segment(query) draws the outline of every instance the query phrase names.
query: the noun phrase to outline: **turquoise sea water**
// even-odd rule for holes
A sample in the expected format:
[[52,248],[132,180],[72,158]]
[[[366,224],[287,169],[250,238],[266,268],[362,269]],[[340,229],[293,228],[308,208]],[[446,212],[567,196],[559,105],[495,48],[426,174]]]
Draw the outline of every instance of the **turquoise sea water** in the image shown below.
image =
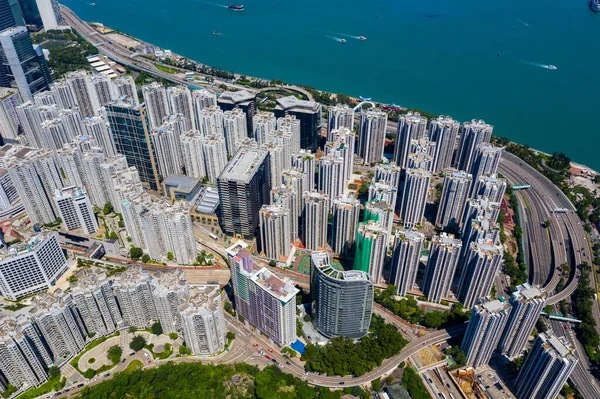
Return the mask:
[[[269,0],[242,0],[246,10],[242,12],[227,10],[227,2],[191,0],[95,0],[97,7],[91,7],[88,0],[60,0],[85,20],[99,22],[203,63],[239,73],[312,86],[325,90],[369,97],[379,101],[424,109],[434,113],[449,115],[458,120],[483,119],[495,126],[495,133],[547,152],[563,151],[576,161],[600,170],[600,26],[600,13],[592,13],[584,0],[514,0],[498,1],[464,0],[281,1]],[[367,41],[356,40],[359,35],[367,36]],[[558,70],[543,68],[552,63]],[[213,30],[221,31],[221,36],[212,35]],[[341,43],[335,38],[344,38],[348,43]]]

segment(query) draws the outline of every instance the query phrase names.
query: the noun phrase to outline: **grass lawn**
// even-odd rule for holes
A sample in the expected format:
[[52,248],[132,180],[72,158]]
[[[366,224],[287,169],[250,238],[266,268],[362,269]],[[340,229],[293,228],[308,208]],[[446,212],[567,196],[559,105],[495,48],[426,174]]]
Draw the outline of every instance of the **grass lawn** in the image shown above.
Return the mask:
[[155,64],[156,68],[162,71],[170,74],[174,74],[180,71],[167,67],[167,66]]
[[66,378],[63,378],[62,375],[58,375],[58,376],[54,378],[49,380],[45,383],[36,388],[29,390],[22,394],[17,397],[20,399],[32,399],[50,392],[54,390],[57,391],[61,389],[65,386],[66,382]]
[[139,360],[136,359],[136,360],[131,361],[128,365],[124,370],[124,372],[131,372],[142,368],[143,367],[143,363]]

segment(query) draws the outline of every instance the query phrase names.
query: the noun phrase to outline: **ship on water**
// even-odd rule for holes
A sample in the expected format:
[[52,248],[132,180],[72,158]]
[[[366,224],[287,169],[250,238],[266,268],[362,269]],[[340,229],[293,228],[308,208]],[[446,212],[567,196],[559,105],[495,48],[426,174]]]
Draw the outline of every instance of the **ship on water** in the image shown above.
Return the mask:
[[244,5],[241,5],[229,4],[228,8],[235,11],[243,11],[244,9]]
[[590,0],[588,3],[592,11],[596,12],[600,12],[600,0]]
[[362,41],[364,41],[368,39],[364,36],[358,36],[358,39]]

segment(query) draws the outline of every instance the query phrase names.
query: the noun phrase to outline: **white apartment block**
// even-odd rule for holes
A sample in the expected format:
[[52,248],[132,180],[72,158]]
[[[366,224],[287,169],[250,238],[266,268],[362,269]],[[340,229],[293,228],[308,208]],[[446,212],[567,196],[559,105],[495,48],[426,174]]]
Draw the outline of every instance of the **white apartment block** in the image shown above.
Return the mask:
[[84,134],[95,139],[96,143],[103,149],[107,157],[114,157],[117,153],[113,137],[108,122],[103,116],[96,117],[86,118],[83,122],[83,128]]
[[16,139],[19,133],[20,122],[17,113],[17,107],[23,102],[18,90],[7,88],[0,88],[0,135],[5,139]]
[[290,214],[288,210],[279,205],[263,205],[259,213],[259,222],[262,252],[266,258],[277,260],[288,257],[290,251],[291,241]]
[[398,295],[402,296],[406,296],[408,292],[414,288],[422,249],[424,240],[424,235],[416,230],[396,230],[393,234],[393,250],[391,271],[390,275],[394,284],[397,288]]
[[13,300],[47,289],[66,271],[67,267],[66,259],[58,243],[56,232],[44,231],[26,241],[13,245],[7,250],[0,254],[0,293],[3,297]]
[[172,332],[178,332],[181,328],[180,306],[184,304],[185,299],[189,294],[189,287],[182,270],[176,269],[171,272],[158,275],[153,277],[151,283],[153,287],[153,298],[157,313],[158,321],[160,322],[164,332],[168,334]]
[[163,85],[157,82],[153,82],[143,86],[142,89],[143,98],[147,109],[147,113],[151,127],[159,127],[162,123],[164,118],[169,115],[169,105],[166,90]]
[[184,339],[186,344],[194,355],[215,355],[223,350],[227,341],[225,321],[219,286],[208,286],[195,286],[189,289],[189,293],[185,299],[185,303],[180,306],[181,324]]
[[167,98],[168,98],[170,114],[182,114],[185,118],[187,122],[187,127],[186,131],[191,129],[195,130],[199,128],[196,124],[196,118],[195,118],[191,92],[187,87],[183,86],[167,87]]
[[461,345],[461,349],[466,352],[467,357],[466,364],[477,369],[488,364],[491,357],[497,347],[511,310],[511,305],[508,303],[483,297],[473,308],[470,320]]
[[235,108],[232,110],[223,112],[223,127],[228,155],[231,157],[237,152],[241,142],[248,138],[247,130],[246,115],[240,108]]
[[363,160],[363,164],[379,163],[383,157],[385,138],[387,125],[387,113],[375,110],[361,111],[360,121],[358,154]]
[[260,111],[253,117],[253,137],[259,145],[267,142],[270,135],[271,131],[276,130],[277,126],[277,122],[275,117],[273,113],[269,113]]
[[225,141],[223,135],[211,134],[204,137],[203,149],[204,151],[204,157],[206,168],[206,175],[210,183],[215,184],[217,183],[217,179],[227,164],[227,153]]
[[328,107],[328,120],[327,141],[334,141],[335,136],[333,132],[334,131],[341,128],[346,128],[353,132],[354,128],[354,109],[346,105],[336,104],[337,105]]
[[81,187],[71,186],[55,191],[54,197],[60,216],[67,230],[72,230],[81,228],[85,234],[89,236],[95,234],[98,230],[99,226],[92,208],[86,193]]
[[180,136],[181,152],[182,152],[183,162],[187,176],[202,179],[207,176],[204,157],[203,142],[203,137],[199,130],[191,130]]
[[303,202],[304,204],[302,216],[303,226],[303,237],[302,241],[306,249],[313,250],[319,250],[327,245],[327,228],[329,208],[329,196],[314,191],[305,191],[303,194]]

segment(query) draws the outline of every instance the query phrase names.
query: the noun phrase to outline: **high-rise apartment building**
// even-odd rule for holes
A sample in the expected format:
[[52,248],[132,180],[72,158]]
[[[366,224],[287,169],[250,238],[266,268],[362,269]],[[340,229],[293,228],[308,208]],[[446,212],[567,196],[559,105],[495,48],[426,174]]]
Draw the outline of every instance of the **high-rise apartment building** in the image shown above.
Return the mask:
[[182,153],[183,161],[187,176],[202,179],[207,176],[204,155],[204,147],[203,145],[204,139],[199,130],[191,130],[180,136],[181,149]]
[[498,300],[493,300],[490,298],[482,297],[473,307],[470,320],[461,345],[461,349],[466,352],[466,365],[478,368],[487,365],[491,357],[498,345],[511,311],[511,304]]
[[472,164],[476,158],[476,153],[480,146],[489,143],[494,127],[481,120],[473,120],[470,122],[465,122],[462,128],[460,140],[455,158],[455,165],[458,170],[469,171],[472,169]]
[[315,186],[316,160],[316,155],[309,150],[301,149],[298,153],[292,154],[292,168],[297,168],[304,173],[303,188],[306,191],[314,190]]
[[114,101],[118,100],[121,96],[118,95],[117,89],[114,83],[113,79],[106,75],[94,75],[90,77],[93,89],[100,106],[105,106]]
[[227,151],[224,137],[216,134],[212,134],[203,137],[203,153],[206,170],[206,176],[209,182],[214,184],[218,182],[218,178],[227,166]]
[[271,131],[276,130],[277,126],[275,115],[267,112],[259,111],[253,118],[253,137],[259,145],[267,143],[271,134]]
[[75,275],[77,281],[71,284],[71,295],[78,314],[81,318],[88,334],[100,337],[113,333],[116,329],[116,325],[122,321],[122,316],[111,286],[111,282],[108,278],[105,273],[83,268],[77,271]]
[[302,204],[302,198],[298,196],[298,193],[290,186],[280,185],[273,188],[271,192],[271,204],[280,206],[289,213],[290,225],[290,239],[292,243],[299,238],[299,221],[300,211]]
[[407,169],[402,189],[402,195],[399,202],[399,215],[405,228],[412,228],[422,224],[426,205],[431,178],[431,172],[421,169]]
[[571,345],[555,336],[545,333],[540,333],[536,339],[523,365],[520,370],[515,383],[515,396],[520,399],[554,399],[558,396],[574,369],[578,361],[574,354],[575,348]]
[[73,303],[72,295],[59,289],[51,293],[48,292],[39,294],[31,299],[32,307],[29,313],[29,317],[33,318],[35,327],[39,330],[52,354],[55,359],[63,358],[71,354],[79,353],[85,348],[86,342],[86,331],[82,321]]
[[226,91],[222,93],[217,100],[217,105],[224,111],[229,111],[235,108],[240,108],[245,113],[247,126],[246,130],[248,133],[254,131],[253,126],[253,120],[255,113],[255,94],[251,93],[246,90],[239,90],[234,92]]
[[366,223],[360,223],[356,235],[356,241],[355,243],[356,249],[353,267],[353,270],[358,270],[367,273],[373,283],[377,284],[383,282],[383,267],[387,253],[389,236],[387,229],[376,222],[370,222]]
[[320,158],[318,162],[318,179],[317,190],[322,193],[328,196],[329,200],[329,209],[333,205],[333,201],[342,195],[346,186],[345,182],[344,169],[345,163],[344,158],[335,156],[331,154]]
[[330,240],[330,245],[333,250],[334,254],[340,257],[348,257],[353,252],[359,220],[360,210],[361,205],[359,200],[349,195],[345,195],[338,198],[333,201],[332,216],[332,232]]
[[93,117],[84,119],[82,124],[85,135],[93,138],[98,145],[103,149],[107,157],[112,157],[117,155],[114,139],[109,127],[108,123],[104,117],[100,116],[101,117]]
[[118,153],[125,155],[128,165],[136,167],[138,171],[141,181],[149,188],[160,192],[159,175],[155,155],[150,135],[150,129],[145,106],[137,106],[123,102],[116,102],[106,106],[106,115],[111,128],[116,148]]
[[311,254],[311,305],[314,324],[320,334],[330,338],[337,336],[342,336],[356,339],[362,337],[368,333],[373,309],[373,301],[374,289],[373,284],[367,273],[353,270],[349,271],[338,270],[331,266],[329,254],[325,251],[316,251]]
[[187,124],[185,131],[192,129],[196,129],[200,128],[196,124],[196,120],[193,106],[192,95],[190,89],[184,86],[175,86],[167,88],[167,97],[169,105],[169,115],[178,114],[183,115]]
[[171,272],[153,276],[151,283],[153,287],[152,295],[157,314],[157,317],[165,333],[179,332],[181,328],[181,321],[180,306],[184,304],[186,296],[189,294],[189,285],[182,270],[176,269]]
[[237,313],[252,325],[279,345],[285,346],[290,344],[296,340],[296,295],[299,291],[287,280],[281,279],[265,268],[261,268],[253,262],[250,251],[236,244],[233,248],[228,249],[231,258],[232,268],[232,276]]
[[320,133],[322,122],[322,105],[313,101],[300,100],[294,96],[290,96],[276,99],[277,104],[273,112],[277,118],[281,118],[287,115],[295,116],[300,122],[300,144],[301,148],[315,151],[319,145]]
[[471,243],[466,255],[462,269],[458,291],[458,299],[468,308],[474,305],[478,299],[487,296],[490,292],[495,276],[499,269],[502,262],[503,251],[501,245],[495,245],[490,241],[481,241]]
[[[474,182],[479,182],[480,177],[496,175],[499,167],[500,161],[504,147],[497,147],[487,144],[480,146],[476,152],[475,159],[473,160],[471,172]],[[471,191],[471,196],[475,196],[477,187],[474,184]]]
[[363,158],[363,163],[368,164],[377,163],[381,161],[383,157],[387,124],[387,113],[376,110],[361,111],[358,141],[358,155]]
[[435,143],[435,147],[433,167],[433,171],[438,173],[443,171],[451,166],[459,128],[459,123],[450,117],[441,116],[436,119],[431,121],[429,127],[429,140]]
[[439,206],[436,218],[436,226],[442,229],[457,232],[462,228],[462,224],[466,203],[468,199],[472,183],[472,176],[464,172],[453,170],[447,170],[444,179]]
[[303,194],[303,209],[301,218],[303,222],[302,234],[302,241],[305,247],[310,250],[319,250],[327,245],[327,227],[329,208],[329,196],[314,191],[305,191]]
[[[83,117],[87,117],[98,116],[101,106],[93,86],[90,74],[84,70],[77,70],[79,71],[70,72],[66,74],[64,79],[69,87],[74,98],[75,102],[74,106],[78,107]],[[62,107],[65,108],[72,108],[70,107]]]
[[499,345],[498,351],[510,359],[517,357],[521,355],[533,330],[542,310],[545,306],[547,295],[545,291],[531,286],[527,283],[517,286],[509,301],[512,306],[512,310]]
[[145,107],[147,110],[147,117],[151,127],[159,127],[162,123],[163,119],[170,114],[169,109],[169,103],[166,90],[164,86],[156,81],[143,86],[142,91]]
[[57,29],[63,21],[58,0],[36,0],[37,7],[39,11],[43,25],[45,31]]
[[155,153],[160,175],[165,179],[170,175],[182,175],[183,160],[180,137],[182,136],[174,129],[172,125],[166,124],[162,124],[161,126],[152,130],[151,139],[152,137],[152,145]]
[[454,238],[454,236],[441,233],[441,236],[435,236],[432,241],[424,277],[423,287],[422,291],[427,297],[429,301],[438,303],[449,296],[450,290],[455,273],[457,264],[460,258],[462,244],[460,240]]
[[334,141],[334,134],[332,133],[334,130],[338,130],[342,128],[346,128],[353,132],[354,128],[354,110],[348,106],[340,104],[335,104],[337,105],[328,107],[328,116],[327,137],[327,141]]
[[419,265],[420,258],[424,240],[424,235],[416,230],[408,230],[397,230],[392,234],[393,242],[393,251],[390,276],[390,282],[396,286],[398,295],[406,296],[408,291],[412,290],[414,287]]
[[279,205],[263,205],[259,213],[260,221],[260,227],[261,247],[265,257],[276,260],[288,257],[290,251],[291,241],[290,214],[288,210]]
[[228,155],[231,157],[236,153],[241,143],[248,138],[247,126],[245,113],[243,112],[241,108],[234,108],[233,110],[223,112],[223,129],[226,141]]
[[342,128],[331,131],[332,141],[327,142],[324,149],[326,155],[332,155],[336,157],[341,157],[344,161],[343,174],[345,182],[352,179],[354,158],[355,142],[355,133],[347,128],[342,127]]
[[23,100],[33,100],[33,95],[38,92],[48,89],[51,79],[46,62],[43,57],[39,57],[37,52],[34,48],[27,28],[23,26],[12,26],[0,31],[0,86],[17,88]]
[[17,113],[17,107],[23,102],[18,90],[9,88],[0,88],[0,129],[1,141],[8,139],[16,139],[19,133],[20,123]]
[[287,114],[283,117],[277,117],[277,130],[279,131],[288,133],[290,137],[290,153],[296,153],[301,150],[301,123],[299,119],[297,119],[295,115]]
[[480,176],[477,182],[473,182],[478,185],[474,192],[474,198],[488,198],[490,202],[501,203],[505,193],[507,184],[505,179],[500,178],[495,175],[491,175],[487,176]]
[[197,130],[200,130],[201,122],[201,113],[202,109],[209,107],[213,105],[217,106],[217,99],[215,93],[205,89],[200,90],[196,90],[192,91],[192,100],[194,111],[194,117],[197,128]]
[[425,135],[427,123],[427,119],[423,117],[418,113],[407,112],[408,113],[399,117],[397,126],[396,141],[394,152],[394,158],[396,165],[402,168],[408,168],[408,157],[411,152],[411,144],[412,140],[417,140]]
[[127,325],[142,329],[148,328],[152,325],[153,321],[158,320],[152,294],[151,275],[140,267],[129,267],[123,272],[115,275],[112,284],[112,288],[122,313],[123,320]]
[[395,188],[399,188],[400,183],[401,171],[400,167],[392,163],[382,163],[375,166],[374,183],[384,183],[390,186]]
[[249,147],[239,150],[226,166],[218,178],[217,183],[219,192],[220,208],[219,220],[222,230],[227,234],[247,237],[255,235],[259,220],[259,212],[262,206],[269,203],[270,199],[271,183],[269,157],[268,152],[262,149]]
[[44,231],[23,242],[14,245],[0,254],[0,295],[12,301],[46,289],[55,284],[57,280],[67,269],[66,259],[57,241],[57,233],[50,231]]
[[89,200],[85,191],[81,187],[71,186],[55,191],[54,198],[61,218],[66,229],[71,230],[81,228],[86,235],[94,235],[98,230],[98,223]]
[[189,293],[185,298],[185,303],[180,306],[181,326],[186,344],[194,355],[215,355],[224,350],[227,341],[225,321],[222,304],[220,290],[218,285],[207,285],[205,286],[194,286],[189,289]]
[[140,104],[137,92],[137,88],[134,80],[132,76],[128,75],[123,75],[118,77],[113,80],[116,91],[117,97],[115,98],[119,99],[123,98],[122,101],[129,102],[133,105],[138,106]]

